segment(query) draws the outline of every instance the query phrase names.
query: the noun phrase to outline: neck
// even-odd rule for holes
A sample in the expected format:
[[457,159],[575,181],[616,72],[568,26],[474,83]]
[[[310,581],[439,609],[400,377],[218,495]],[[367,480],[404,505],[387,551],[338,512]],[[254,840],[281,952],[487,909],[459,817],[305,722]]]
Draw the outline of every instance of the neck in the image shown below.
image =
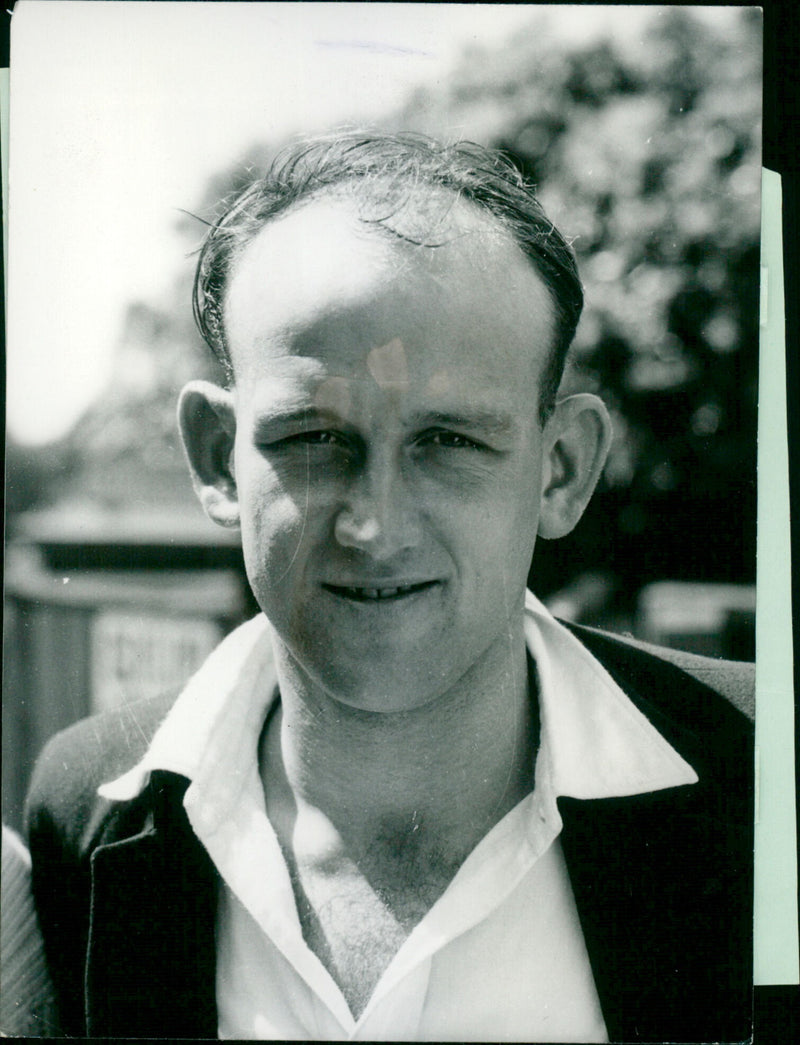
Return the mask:
[[268,807],[293,807],[293,811],[321,813],[337,832],[360,848],[389,831],[400,836],[409,831],[448,839],[454,859],[462,858],[532,787],[535,744],[524,637],[520,626],[518,640],[498,655],[485,657],[451,689],[425,705],[410,711],[384,713],[363,711],[349,707],[309,681],[284,649],[277,648],[282,707],[264,736],[261,766],[269,772],[273,794],[268,796]]

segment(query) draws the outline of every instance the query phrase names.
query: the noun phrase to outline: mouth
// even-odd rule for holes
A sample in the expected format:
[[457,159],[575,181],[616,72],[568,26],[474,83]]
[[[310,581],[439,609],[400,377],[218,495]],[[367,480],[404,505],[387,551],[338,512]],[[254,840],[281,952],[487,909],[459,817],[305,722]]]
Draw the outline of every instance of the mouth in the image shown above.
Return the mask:
[[341,586],[330,584],[322,584],[323,588],[336,596],[359,602],[379,602],[403,599],[427,590],[437,585],[439,581],[425,581],[416,583],[391,586],[371,587],[349,586]]

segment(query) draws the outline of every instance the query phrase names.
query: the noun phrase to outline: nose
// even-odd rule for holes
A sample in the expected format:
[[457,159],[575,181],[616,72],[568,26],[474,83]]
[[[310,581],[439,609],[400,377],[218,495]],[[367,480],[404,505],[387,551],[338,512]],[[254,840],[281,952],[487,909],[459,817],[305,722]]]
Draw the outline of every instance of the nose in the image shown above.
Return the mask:
[[358,476],[352,479],[351,485],[335,519],[334,532],[337,542],[344,547],[362,551],[376,558],[387,559],[418,544],[420,536],[419,507],[414,501],[403,473],[402,463],[395,461],[388,452],[372,457]]

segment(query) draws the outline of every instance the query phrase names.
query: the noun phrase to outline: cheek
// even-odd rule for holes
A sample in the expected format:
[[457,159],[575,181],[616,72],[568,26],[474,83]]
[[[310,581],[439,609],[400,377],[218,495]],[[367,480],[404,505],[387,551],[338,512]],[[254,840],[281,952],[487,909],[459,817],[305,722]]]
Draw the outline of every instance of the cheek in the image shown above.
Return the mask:
[[499,495],[477,516],[466,531],[472,550],[472,558],[476,565],[479,585],[496,586],[501,582],[507,589],[525,584],[537,536],[539,513],[539,500],[534,486],[518,487],[505,497]]
[[307,497],[291,495],[268,469],[262,469],[251,477],[251,482],[239,485],[242,542],[246,565],[252,584],[259,577],[274,585],[280,581],[276,574],[289,574],[294,564],[302,559],[302,551],[311,534],[310,519],[316,514]]
[[491,538],[491,547],[504,547],[508,550],[517,546],[526,546],[534,541],[537,531],[540,506],[539,488],[536,480],[522,470],[495,485],[484,499],[478,514],[477,526],[483,531],[484,538]]

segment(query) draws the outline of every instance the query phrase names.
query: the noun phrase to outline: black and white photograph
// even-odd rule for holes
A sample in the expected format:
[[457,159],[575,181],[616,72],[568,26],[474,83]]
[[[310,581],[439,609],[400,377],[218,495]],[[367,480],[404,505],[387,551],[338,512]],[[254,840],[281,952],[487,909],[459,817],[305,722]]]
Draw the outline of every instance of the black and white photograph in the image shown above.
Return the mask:
[[752,1040],[757,457],[762,193],[762,10],[753,6],[352,3],[205,3],[20,0],[12,16],[8,188],[6,525],[3,648],[1,1031],[4,1036],[332,1041],[737,1042]]

